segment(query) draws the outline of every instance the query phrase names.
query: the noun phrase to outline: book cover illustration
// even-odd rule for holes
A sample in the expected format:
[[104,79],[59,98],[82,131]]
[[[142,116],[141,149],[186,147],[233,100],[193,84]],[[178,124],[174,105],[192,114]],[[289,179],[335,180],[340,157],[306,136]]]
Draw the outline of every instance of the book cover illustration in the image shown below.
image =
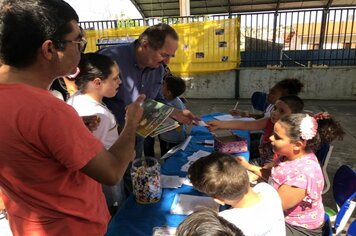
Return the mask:
[[[148,136],[156,130],[160,125],[164,125],[164,121],[168,118],[171,113],[173,112],[174,108],[162,103],[156,101],[152,99],[148,99],[142,104],[142,108],[144,109],[142,118],[137,129],[136,133],[141,136],[146,138]],[[164,127],[160,127],[160,129],[166,128]]]
[[179,127],[180,126],[178,122],[169,117],[165,120],[164,120],[162,124],[158,126],[156,130],[155,130],[149,135],[152,137],[154,137],[162,133],[170,131]]

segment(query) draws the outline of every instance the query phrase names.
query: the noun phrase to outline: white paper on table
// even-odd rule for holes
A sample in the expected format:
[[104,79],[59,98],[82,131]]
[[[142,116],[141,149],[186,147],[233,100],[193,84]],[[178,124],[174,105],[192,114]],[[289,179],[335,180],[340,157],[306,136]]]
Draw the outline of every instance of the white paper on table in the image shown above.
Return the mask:
[[160,177],[161,183],[161,187],[164,188],[177,188],[181,187],[184,182],[186,178],[178,177],[180,176],[175,176],[161,175]]
[[152,236],[175,236],[176,234],[176,227],[163,226],[161,227],[155,227],[153,228],[153,232]]
[[233,116],[229,114],[224,114],[226,115],[214,116],[215,119],[223,121],[230,121],[234,120],[245,121],[251,121],[255,120],[254,118],[250,117]]
[[193,153],[192,155],[187,158],[188,160],[188,162],[184,164],[181,168],[182,173],[183,172],[187,172],[190,166],[191,165],[197,160],[200,158],[211,154],[210,152],[202,151],[204,150],[200,150],[198,151]]
[[161,157],[161,159],[165,159],[169,157],[175,153],[180,150],[184,151],[187,146],[189,143],[192,137],[193,136],[188,136],[184,142],[172,148],[165,154]]
[[224,114],[226,115],[213,116],[214,118],[218,120],[225,121],[236,120],[238,118],[242,118],[239,116],[233,116],[229,114]]
[[202,150],[198,150],[198,151],[193,153],[191,156],[187,157],[187,159],[191,161],[195,161],[202,157],[206,156],[211,154],[211,152],[204,151]]
[[219,207],[219,204],[214,201],[213,198],[209,197],[201,196],[188,195],[184,194],[177,194],[175,197],[170,210],[171,214],[179,214],[188,215],[194,212],[197,208],[202,207],[206,207],[211,208],[217,211]]
[[208,126],[204,121],[200,120],[201,121],[193,121],[193,124],[197,126]]
[[183,182],[184,185],[192,186],[192,184],[189,178],[185,178]]
[[193,136],[188,136],[184,142],[182,143],[181,150],[184,151],[189,143],[192,137]]
[[189,167],[196,161],[189,161],[181,167],[181,171],[184,172],[188,172]]

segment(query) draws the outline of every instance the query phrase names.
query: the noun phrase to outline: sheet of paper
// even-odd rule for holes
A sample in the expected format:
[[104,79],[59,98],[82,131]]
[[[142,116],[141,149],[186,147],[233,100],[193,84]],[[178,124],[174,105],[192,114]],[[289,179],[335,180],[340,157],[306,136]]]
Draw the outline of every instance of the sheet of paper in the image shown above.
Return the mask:
[[187,158],[188,160],[188,162],[184,164],[181,168],[182,173],[183,172],[187,172],[190,166],[191,165],[197,160],[200,158],[211,154],[212,153],[201,150],[197,151],[199,152],[194,152],[192,155]]
[[198,196],[182,194],[177,194],[172,204],[170,212],[173,214],[179,214],[188,215],[192,213],[195,210],[200,207],[206,207],[214,209],[214,210],[218,210],[219,204],[214,201],[211,197]]
[[181,171],[184,172],[188,172],[189,167],[195,162],[193,161],[189,161],[181,167]]
[[175,236],[176,234],[176,227],[173,227],[163,226],[161,227],[155,227],[153,228],[153,232],[152,236]]
[[180,150],[184,151],[187,146],[189,143],[192,137],[193,136],[188,136],[186,140],[182,143],[176,146],[169,150],[166,154],[161,157],[161,159],[165,159],[169,157],[175,153],[176,152]]
[[188,136],[186,140],[182,143],[181,150],[184,151],[189,143],[192,137],[193,136]]
[[183,184],[185,185],[192,186],[192,184],[189,178],[188,177],[184,179]]
[[191,156],[190,155],[187,159],[191,161],[195,161],[202,157],[206,156],[211,154],[211,152],[203,151],[204,150],[200,150],[196,152],[194,152]]
[[224,114],[226,115],[214,116],[215,119],[223,121],[230,121],[234,120],[245,121],[250,121],[255,120],[254,118],[250,117],[233,116],[229,114]]
[[161,183],[161,187],[164,188],[177,188],[181,187],[184,182],[187,179],[178,176],[174,176],[162,175],[160,177]]
[[[225,115],[214,116],[215,119],[224,121],[235,120],[239,117],[236,116],[236,117],[229,114],[225,114]],[[241,118],[240,116],[239,118]]]
[[207,126],[207,124],[203,121],[193,121],[193,124],[197,126]]

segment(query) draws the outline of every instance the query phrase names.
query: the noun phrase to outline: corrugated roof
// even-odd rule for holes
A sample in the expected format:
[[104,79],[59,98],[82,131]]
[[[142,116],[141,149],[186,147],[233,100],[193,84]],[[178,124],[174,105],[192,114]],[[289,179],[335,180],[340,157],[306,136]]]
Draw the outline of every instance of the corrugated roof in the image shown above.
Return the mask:
[[[303,0],[299,1],[293,0],[281,0],[277,1],[263,0],[190,0],[190,15],[201,15],[234,13],[245,12],[267,11],[284,10],[295,9],[318,8],[341,7],[356,6],[356,0]],[[153,17],[165,17],[178,16],[180,15],[179,4],[179,0],[130,0],[137,8],[144,18]]]

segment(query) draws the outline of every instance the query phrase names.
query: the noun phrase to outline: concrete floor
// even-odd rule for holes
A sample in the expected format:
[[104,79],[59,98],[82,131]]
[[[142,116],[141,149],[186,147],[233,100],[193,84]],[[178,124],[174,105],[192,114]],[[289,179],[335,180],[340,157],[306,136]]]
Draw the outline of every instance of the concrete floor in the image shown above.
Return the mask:
[[[328,175],[332,186],[332,182],[334,174],[339,167],[344,164],[351,165],[355,170],[356,166],[356,101],[337,101],[315,100],[305,100],[305,109],[315,113],[319,111],[327,111],[340,121],[346,133],[343,141],[334,141],[332,145],[334,146],[327,169]],[[189,109],[198,116],[216,112],[226,112],[234,107],[236,100],[232,99],[188,99],[187,108]],[[332,187],[329,191],[323,195],[323,199],[324,205],[336,210],[336,208],[332,193]],[[250,100],[240,100],[238,107],[243,110],[251,110]]]

